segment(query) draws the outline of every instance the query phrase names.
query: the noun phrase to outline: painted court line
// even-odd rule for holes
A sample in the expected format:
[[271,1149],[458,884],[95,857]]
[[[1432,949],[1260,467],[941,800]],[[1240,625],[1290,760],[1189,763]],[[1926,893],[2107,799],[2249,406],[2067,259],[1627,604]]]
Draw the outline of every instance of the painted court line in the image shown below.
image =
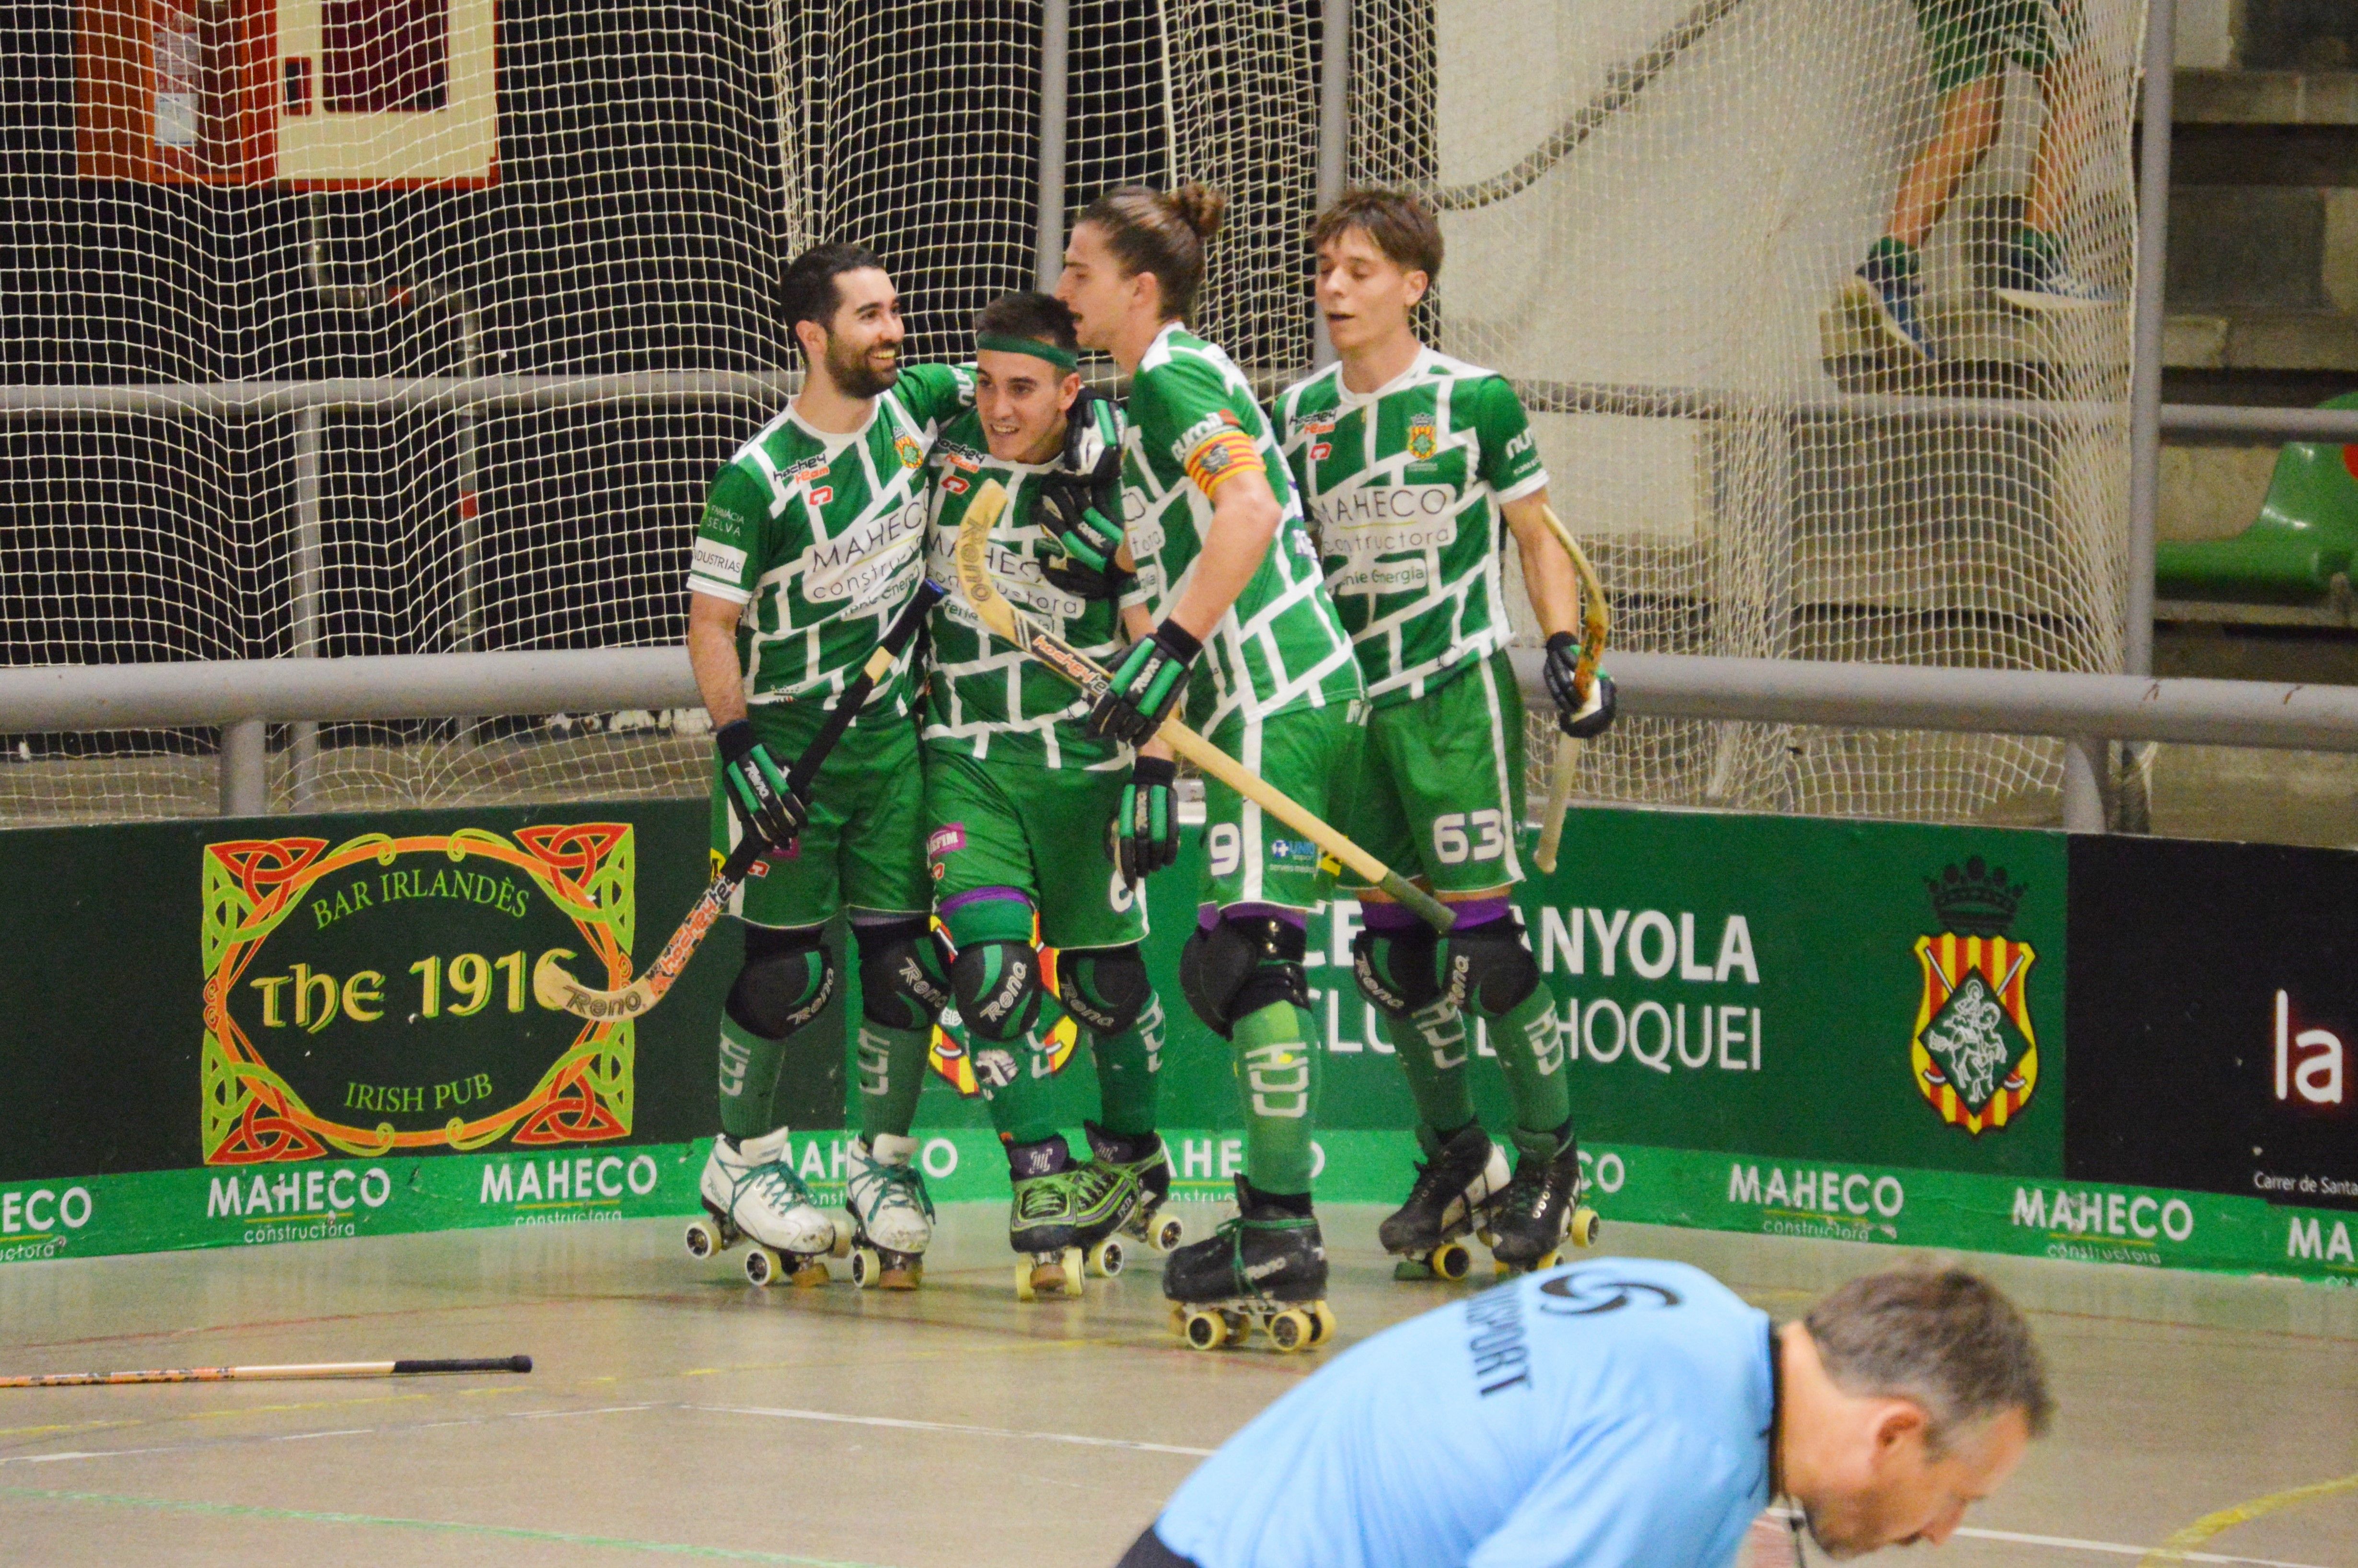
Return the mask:
[[1046,1442],[1199,1457],[1208,1456],[1213,1450],[1114,1438],[860,1415],[797,1409],[687,1405],[679,1408],[709,1412],[742,1414],[762,1417],[997,1437],[1033,1442]]
[[395,1422],[357,1428],[202,1439],[179,1444],[92,1451],[75,1450],[0,1456],[0,1465],[113,1458],[157,1454],[183,1453],[268,1443],[285,1443],[352,1435],[384,1435],[453,1427],[482,1426],[503,1422],[632,1412],[664,1407],[647,1403],[585,1409],[514,1411],[424,1422]]

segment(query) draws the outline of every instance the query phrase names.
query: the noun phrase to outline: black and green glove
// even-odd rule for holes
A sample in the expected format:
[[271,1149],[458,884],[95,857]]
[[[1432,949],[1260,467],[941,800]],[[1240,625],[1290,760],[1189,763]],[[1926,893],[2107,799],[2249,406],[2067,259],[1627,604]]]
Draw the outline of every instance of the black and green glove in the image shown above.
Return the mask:
[[1132,645],[1109,677],[1107,690],[1092,707],[1086,732],[1138,746],[1152,738],[1178,702],[1190,666],[1202,651],[1199,640],[1174,622],[1166,620],[1146,639]]
[[1557,709],[1559,725],[1568,737],[1589,740],[1609,729],[1616,716],[1617,705],[1615,684],[1601,667],[1595,670],[1586,701],[1581,699],[1574,687],[1574,673],[1584,650],[1571,632],[1558,632],[1548,638],[1542,676]]
[[1175,864],[1180,842],[1174,788],[1177,768],[1171,759],[1141,756],[1135,760],[1131,778],[1122,790],[1115,823],[1114,855],[1121,878],[1133,888],[1141,885],[1151,873]]
[[745,834],[757,838],[773,850],[790,847],[808,817],[808,797],[795,787],[786,771],[757,738],[750,720],[739,719],[716,730],[714,739],[723,762],[722,773],[730,803]]
[[1120,492],[1121,430],[1117,404],[1085,386],[1067,413],[1065,446],[1055,470],[1042,487],[1042,521],[1057,540],[1064,557],[1043,564],[1042,573],[1051,583],[1083,599],[1100,600],[1116,597],[1131,576],[1114,564],[1123,541]]

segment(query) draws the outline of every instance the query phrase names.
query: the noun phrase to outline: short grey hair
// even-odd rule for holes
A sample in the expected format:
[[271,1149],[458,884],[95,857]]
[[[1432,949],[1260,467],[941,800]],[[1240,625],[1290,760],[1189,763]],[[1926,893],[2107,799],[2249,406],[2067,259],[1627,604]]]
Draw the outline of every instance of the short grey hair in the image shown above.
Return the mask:
[[2032,1436],[2043,1435],[2054,1412],[2041,1357],[2021,1313],[1990,1283],[1969,1272],[1954,1268],[1895,1270],[1855,1279],[1822,1299],[1803,1321],[1831,1380],[1852,1396],[1904,1397],[1923,1408],[1930,1419],[1925,1441],[1937,1454],[1959,1434],[2010,1409],[2023,1412]]

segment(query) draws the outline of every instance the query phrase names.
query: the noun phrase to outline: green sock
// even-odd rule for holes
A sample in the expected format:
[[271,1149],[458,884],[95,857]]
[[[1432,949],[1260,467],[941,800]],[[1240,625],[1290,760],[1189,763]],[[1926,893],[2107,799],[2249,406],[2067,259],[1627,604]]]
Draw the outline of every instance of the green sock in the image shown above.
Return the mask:
[[1406,1021],[1379,1012],[1379,1028],[1407,1076],[1419,1116],[1418,1140],[1429,1156],[1437,1147],[1439,1132],[1459,1129],[1476,1118],[1465,1065],[1468,1047],[1462,1016],[1445,1000],[1434,1001]]
[[[975,1056],[978,1076],[985,1084],[992,1124],[1003,1141],[1024,1145],[1044,1141],[1058,1131],[1054,1108],[1053,1076],[1047,1072],[1045,1048],[1041,1043],[1059,1014],[1052,1008],[1045,1010],[1038,1027],[1021,1040],[1002,1043],[968,1039],[968,1050]],[[1002,1055],[1011,1060],[1011,1078],[1004,1085],[993,1085],[984,1072],[984,1058]],[[1002,1064],[995,1064],[1002,1073],[1010,1070]]]
[[1107,1131],[1124,1136],[1142,1135],[1155,1130],[1159,1084],[1159,1061],[1163,1037],[1163,1020],[1159,999],[1150,998],[1136,1024],[1130,1030],[1105,1039],[1091,1035],[1092,1048],[1100,1085],[1100,1126]]
[[774,1130],[771,1116],[785,1042],[759,1036],[724,1015],[721,1024],[719,1049],[719,1102],[722,1131],[733,1139],[759,1137]]
[[864,1018],[860,1022],[856,1045],[861,1137],[871,1141],[880,1134],[907,1136],[912,1126],[923,1084],[931,1030],[891,1029]]
[[1247,1119],[1247,1176],[1252,1186],[1280,1195],[1307,1195],[1311,1186],[1317,1053],[1313,1021],[1307,1011],[1284,1000],[1266,1005],[1235,1022],[1232,1057]]
[[1498,1018],[1486,1020],[1488,1039],[1503,1069],[1515,1107],[1517,1127],[1525,1130],[1548,1131],[1563,1126],[1572,1113],[1562,1036],[1552,991],[1542,983],[1522,1002]]
[[1880,238],[1871,246],[1866,260],[1870,272],[1902,280],[1911,280],[1918,276],[1920,266],[1920,254],[1918,248],[1894,237],[1887,235]]
[[2031,254],[2050,267],[2061,262],[2063,252],[2063,243],[2061,238],[2023,223],[2017,230],[2017,243],[2023,250]]

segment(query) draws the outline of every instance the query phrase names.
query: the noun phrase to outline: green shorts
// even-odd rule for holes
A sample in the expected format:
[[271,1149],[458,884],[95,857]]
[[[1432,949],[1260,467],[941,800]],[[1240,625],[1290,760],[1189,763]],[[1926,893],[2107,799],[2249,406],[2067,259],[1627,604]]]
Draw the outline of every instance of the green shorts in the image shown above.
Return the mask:
[[[1525,875],[1515,840],[1524,805],[1523,704],[1509,656],[1502,652],[1468,666],[1418,698],[1373,709],[1367,721],[1362,773],[1355,809],[1343,826],[1358,845],[1406,877],[1424,876],[1437,892],[1469,892],[1520,881]],[[1346,872],[1347,884],[1365,885]]]
[[[924,789],[916,719],[876,713],[851,726],[827,758],[813,784],[810,818],[791,850],[759,860],[730,902],[730,912],[752,925],[783,929],[824,924],[841,908],[891,914],[923,914],[931,903],[924,855]],[[798,704],[755,704],[750,714],[757,736],[783,766],[790,766],[824,720],[824,707]],[[726,856],[740,837],[737,820],[727,802],[716,761],[710,818],[712,849],[716,860]]]
[[2079,45],[2085,32],[2081,0],[1914,0],[1920,29],[1931,63],[1934,85],[1942,94],[1969,84],[2012,62],[2033,73],[2043,72]]
[[[1205,783],[1206,870],[1200,900],[1222,908],[1240,903],[1267,903],[1308,912],[1331,895],[1336,865],[1311,841],[1206,773]],[[1356,699],[1347,705],[1296,708],[1265,719],[1230,719],[1208,739],[1311,813],[1334,825],[1348,817],[1354,796],[1365,704]]]
[[1127,770],[1091,772],[1000,762],[988,766],[953,746],[925,748],[925,819],[931,827],[926,845],[936,906],[946,917],[960,900],[986,888],[1015,888],[1030,899],[1040,918],[1042,943],[1061,949],[1111,947],[1141,941],[1149,931],[1144,900],[1122,881],[1107,852],[1109,830],[1129,776]]

